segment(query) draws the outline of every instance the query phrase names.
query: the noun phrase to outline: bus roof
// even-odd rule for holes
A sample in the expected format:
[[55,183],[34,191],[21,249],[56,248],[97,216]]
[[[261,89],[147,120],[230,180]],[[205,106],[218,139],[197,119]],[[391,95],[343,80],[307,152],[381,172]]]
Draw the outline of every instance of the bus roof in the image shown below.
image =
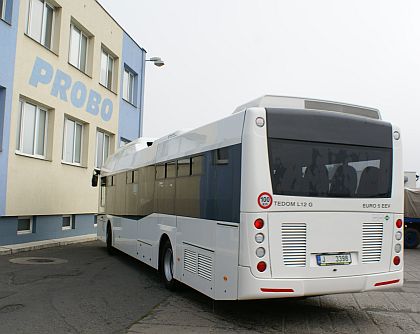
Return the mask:
[[305,109],[328,111],[336,112],[354,115],[376,119],[382,119],[378,109],[336,102],[305,98],[270,95],[265,95],[240,106],[236,109],[234,113],[239,112],[252,107],[271,108]]

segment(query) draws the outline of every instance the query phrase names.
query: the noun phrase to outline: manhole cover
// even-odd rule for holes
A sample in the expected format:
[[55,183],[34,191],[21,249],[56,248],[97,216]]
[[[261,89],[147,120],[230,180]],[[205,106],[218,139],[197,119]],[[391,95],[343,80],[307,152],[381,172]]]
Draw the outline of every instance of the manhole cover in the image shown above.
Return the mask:
[[60,264],[67,263],[68,261],[64,259],[55,258],[51,258],[31,257],[20,257],[22,258],[18,258],[10,259],[9,261],[16,264],[30,264],[34,265],[38,264],[42,265],[51,264]]

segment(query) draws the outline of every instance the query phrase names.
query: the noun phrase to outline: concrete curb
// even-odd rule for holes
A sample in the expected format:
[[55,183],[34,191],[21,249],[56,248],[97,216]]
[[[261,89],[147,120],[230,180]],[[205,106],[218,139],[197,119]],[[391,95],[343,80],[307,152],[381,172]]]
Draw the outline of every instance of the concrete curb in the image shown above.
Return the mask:
[[97,240],[97,234],[92,234],[88,235],[80,236],[64,238],[39,241],[27,243],[10,245],[0,246],[0,255],[8,255],[35,250],[43,249],[48,248],[68,245],[77,243],[81,243],[95,241]]

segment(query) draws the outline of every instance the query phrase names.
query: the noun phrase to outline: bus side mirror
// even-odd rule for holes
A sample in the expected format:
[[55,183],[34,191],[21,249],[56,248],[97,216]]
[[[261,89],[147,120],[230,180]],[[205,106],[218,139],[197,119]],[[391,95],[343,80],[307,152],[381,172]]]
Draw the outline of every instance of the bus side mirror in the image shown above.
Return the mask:
[[100,170],[96,170],[96,168],[93,173],[92,179],[91,182],[92,187],[97,187],[98,183],[98,179],[100,174]]

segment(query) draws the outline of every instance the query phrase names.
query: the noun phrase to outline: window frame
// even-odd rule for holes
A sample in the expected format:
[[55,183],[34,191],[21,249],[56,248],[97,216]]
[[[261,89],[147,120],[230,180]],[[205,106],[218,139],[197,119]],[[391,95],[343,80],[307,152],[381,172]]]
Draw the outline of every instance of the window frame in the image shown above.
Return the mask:
[[[63,136],[62,157],[62,163],[74,165],[78,166],[82,166],[83,164],[83,152],[84,130],[84,124],[81,122],[66,116],[64,117]],[[72,161],[66,161],[65,158],[66,149],[67,141],[67,132],[66,121],[69,121],[74,123],[73,130],[73,144]],[[77,124],[81,126],[80,150],[80,162],[75,162],[76,142],[76,128]]]
[[[134,106],[136,106],[136,93],[135,95],[136,80],[137,74],[136,74],[132,71],[126,67],[124,67],[123,82],[123,99]],[[126,73],[128,76],[127,82],[126,79]],[[131,89],[131,99],[130,96],[130,87]]]
[[[21,216],[23,217],[18,217],[17,226],[17,235],[21,235],[32,234],[33,232],[33,217],[31,216]],[[29,230],[19,230],[19,220],[24,220],[29,219],[30,223],[30,227]]]
[[6,22],[7,22],[6,19],[6,9],[8,2],[8,0],[0,0],[0,1],[2,4],[2,6],[0,12],[0,19]]
[[[70,24],[69,53],[68,56],[68,62],[73,66],[74,66],[82,72],[86,74],[88,74],[88,67],[89,51],[90,37],[80,28],[72,22]],[[79,39],[78,60],[78,64],[74,64],[71,62],[71,58],[70,58],[72,50],[72,38],[74,31],[75,30],[79,32]],[[84,64],[84,71],[81,67],[81,60],[82,42],[84,36],[86,39],[86,54]]]
[[[100,63],[101,67],[100,84],[106,88],[112,91],[114,91],[115,66],[116,58],[108,51],[103,47],[102,46],[101,53],[101,61]],[[102,80],[102,65],[103,55],[107,56],[106,71],[105,80],[105,84]],[[111,80],[109,80],[110,66],[110,59],[112,59],[111,76]],[[108,85],[109,81],[110,83],[110,88]]]
[[[26,34],[34,40],[48,49],[52,51],[54,48],[55,27],[56,13],[56,7],[47,0],[29,0],[29,5],[27,19]],[[39,1],[43,3],[42,20],[41,33],[40,40],[33,36],[31,31],[31,27],[33,10],[33,1]],[[47,25],[45,12],[48,6],[52,11],[51,31],[51,35],[50,46],[46,46],[46,25]]]
[[[73,228],[73,216],[71,215],[63,215],[62,218],[62,229],[63,231],[72,230]],[[69,218],[70,220],[70,224],[69,226],[65,226],[63,225],[64,221],[64,218]]]
[[[20,105],[19,128],[19,134],[17,150],[19,154],[37,158],[45,160],[47,159],[47,152],[48,130],[48,125],[49,111],[45,108],[43,108],[36,104],[25,100],[20,100]],[[23,136],[25,128],[23,123],[25,108],[25,104],[29,104],[35,107],[35,122],[34,126],[33,147],[33,154],[22,151],[23,145]],[[36,154],[36,145],[38,140],[39,130],[38,123],[39,125],[39,112],[41,111],[45,112],[44,136],[43,155]]]
[[[105,162],[108,157],[110,156],[111,152],[111,135],[108,133],[99,129],[97,129],[96,136],[96,143],[95,162],[95,167],[100,169]],[[98,146],[99,141],[98,140],[98,136],[100,133],[103,137],[103,139],[106,137],[108,137],[108,153],[106,158],[105,160],[105,144],[104,146],[105,140],[104,140],[103,140],[102,151],[102,164],[100,167],[98,163],[98,157],[99,153],[98,151],[99,147]]]

